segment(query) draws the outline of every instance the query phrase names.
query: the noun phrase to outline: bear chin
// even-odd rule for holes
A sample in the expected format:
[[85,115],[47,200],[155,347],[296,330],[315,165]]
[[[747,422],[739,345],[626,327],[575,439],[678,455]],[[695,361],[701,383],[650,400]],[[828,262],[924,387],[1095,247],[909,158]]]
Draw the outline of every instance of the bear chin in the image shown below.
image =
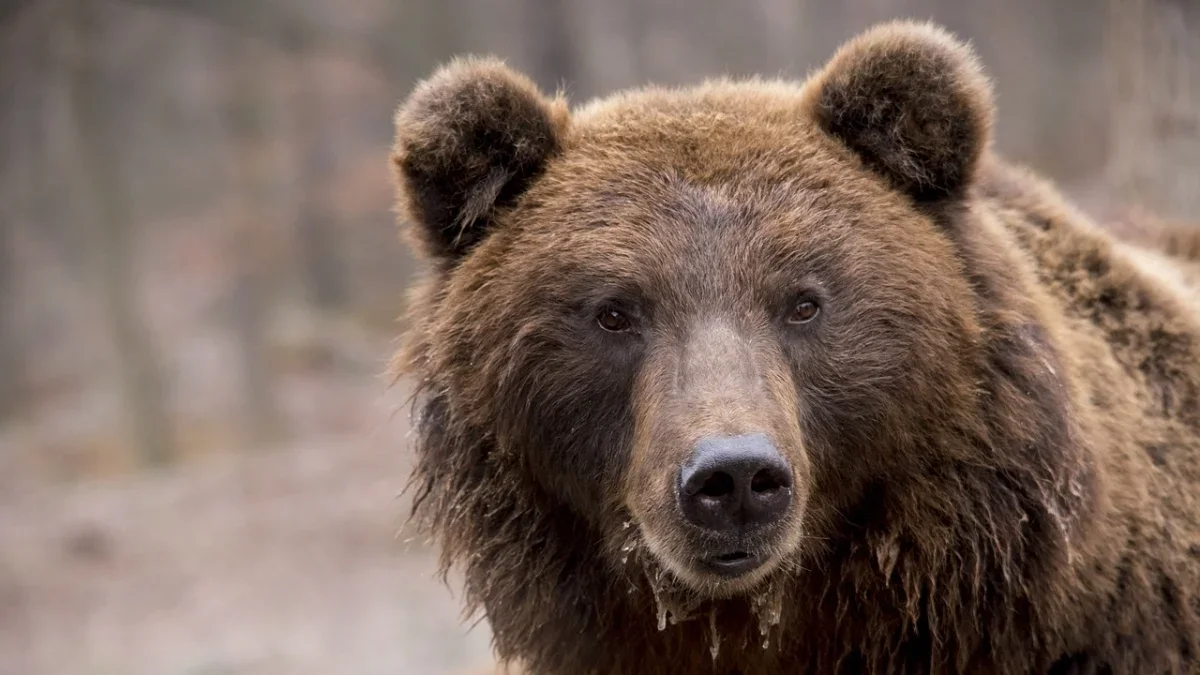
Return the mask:
[[631,554],[636,554],[636,561],[658,594],[660,589],[669,589],[674,593],[708,599],[728,599],[743,596],[752,596],[774,586],[777,580],[787,576],[788,571],[796,567],[791,561],[799,556],[800,535],[784,537],[784,541],[771,545],[736,546],[727,551],[714,553],[689,547],[674,546],[664,537],[656,536],[652,528],[640,527],[634,537],[624,543],[621,548],[621,566],[630,563]]
[[784,558],[772,557],[752,570],[737,576],[725,576],[674,563],[660,557],[646,548],[624,565],[625,572],[643,575],[654,597],[660,621],[665,618],[674,623],[692,618],[702,609],[727,601],[747,601],[752,607],[778,603],[788,580],[791,567]]

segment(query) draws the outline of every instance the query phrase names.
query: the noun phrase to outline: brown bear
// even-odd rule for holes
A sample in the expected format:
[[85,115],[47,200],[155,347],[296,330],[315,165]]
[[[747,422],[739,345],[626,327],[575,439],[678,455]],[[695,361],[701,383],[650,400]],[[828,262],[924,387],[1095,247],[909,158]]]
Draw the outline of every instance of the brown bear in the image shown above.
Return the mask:
[[534,675],[929,673],[1200,673],[1200,303],[1168,252],[1138,252],[1102,231],[1041,180],[997,157],[990,147],[993,110],[989,83],[970,49],[934,25],[895,21],[855,37],[808,81],[720,80],[685,89],[643,88],[570,109],[494,59],[456,60],[419,85],[398,111],[393,158],[402,215],[430,269],[415,290],[396,373],[416,382],[415,513],[434,533],[446,566],[462,566],[468,606],[489,620],[498,656]]

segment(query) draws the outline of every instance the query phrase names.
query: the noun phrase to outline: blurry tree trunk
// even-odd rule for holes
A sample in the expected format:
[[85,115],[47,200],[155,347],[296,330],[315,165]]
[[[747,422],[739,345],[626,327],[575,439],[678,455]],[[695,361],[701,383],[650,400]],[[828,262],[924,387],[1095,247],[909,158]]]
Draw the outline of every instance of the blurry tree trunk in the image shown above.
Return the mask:
[[629,56],[633,78],[632,84],[644,84],[651,75],[653,65],[650,61],[649,41],[652,31],[650,20],[652,14],[646,0],[625,0],[625,17],[627,21],[626,32],[630,52]]
[[1193,0],[1110,0],[1109,54],[1113,88],[1111,143],[1107,181],[1114,198],[1123,206],[1143,207],[1169,219],[1200,221],[1200,43],[1200,5]]
[[[535,38],[529,41],[533,51],[531,62],[533,66],[532,76],[542,89],[553,94],[560,87],[578,88],[581,84],[580,79],[579,55],[575,48],[568,4],[568,0],[529,0],[526,10],[531,27],[527,33]],[[577,96],[584,93],[572,90]]]
[[67,0],[71,10],[67,46],[71,113],[75,129],[86,211],[92,214],[92,222],[83,228],[104,316],[108,322],[117,355],[121,390],[126,404],[134,441],[144,462],[151,465],[166,464],[173,456],[174,450],[165,398],[166,391],[156,351],[136,306],[135,259],[135,233],[125,194],[118,175],[120,163],[110,116],[105,106],[106,91],[101,79],[98,57],[101,37],[98,3],[88,0]]
[[19,405],[24,382],[24,371],[15,323],[15,301],[16,297],[13,244],[16,214],[10,206],[2,215],[0,223],[0,423],[15,415]]
[[778,64],[780,74],[794,66],[798,48],[802,41],[801,28],[806,25],[806,13],[811,9],[806,3],[789,0],[761,0],[760,5],[761,19],[761,30],[764,37],[764,50],[770,56],[771,63]]
[[[0,204],[0,423],[15,415],[24,382],[24,371],[16,330],[16,309],[15,232],[19,221],[29,219],[31,179],[26,168],[33,152],[27,137],[30,131],[26,124],[29,117],[24,107],[9,105],[0,111],[0,129],[5,132],[0,138],[0,187],[7,183],[10,197]],[[29,60],[22,55],[5,63],[0,62],[0,77],[14,99],[29,95],[34,83],[29,75]],[[11,57],[14,46],[10,43],[0,56]]]
[[252,443],[268,443],[280,440],[285,432],[277,401],[267,337],[268,318],[271,307],[270,242],[269,230],[272,220],[267,203],[269,181],[275,169],[266,140],[267,99],[263,93],[269,82],[256,62],[261,56],[251,51],[242,39],[237,39],[240,48],[233,50],[232,69],[232,105],[231,124],[235,146],[233,159],[235,192],[238,196],[230,245],[230,260],[234,277],[232,317],[241,360],[240,369],[244,433]]
[[300,84],[301,94],[296,110],[298,138],[297,143],[303,153],[300,170],[300,207],[296,223],[296,234],[301,261],[303,281],[308,302],[317,309],[324,312],[339,309],[345,302],[344,278],[336,239],[331,230],[333,218],[329,204],[329,180],[333,174],[335,157],[328,121],[327,104],[319,87],[313,81]]
[[81,227],[71,209],[76,200],[64,197],[59,180],[66,171],[58,167],[75,166],[74,148],[70,142],[75,130],[56,126],[64,123],[71,128],[72,121],[54,115],[50,102],[69,98],[70,74],[64,49],[67,36],[52,22],[58,13],[44,11],[27,18],[22,26],[9,28],[23,33],[11,35],[21,57],[11,65],[17,71],[15,100],[21,104],[12,106],[16,124],[12,129],[15,139],[13,162],[17,167],[15,175],[21,221],[28,225],[22,229],[23,235],[44,245],[60,259],[71,280],[84,287],[88,256]]

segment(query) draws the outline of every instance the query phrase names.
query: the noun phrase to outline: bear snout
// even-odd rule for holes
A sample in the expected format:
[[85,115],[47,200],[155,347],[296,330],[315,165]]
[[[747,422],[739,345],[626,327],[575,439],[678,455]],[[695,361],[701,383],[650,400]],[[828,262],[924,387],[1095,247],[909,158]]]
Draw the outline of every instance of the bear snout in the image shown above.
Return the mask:
[[778,524],[786,515],[792,500],[793,473],[790,466],[767,435],[759,434],[702,438],[695,445],[689,457],[679,469],[677,485],[677,501],[682,516],[690,524],[719,535],[739,540],[748,532]]

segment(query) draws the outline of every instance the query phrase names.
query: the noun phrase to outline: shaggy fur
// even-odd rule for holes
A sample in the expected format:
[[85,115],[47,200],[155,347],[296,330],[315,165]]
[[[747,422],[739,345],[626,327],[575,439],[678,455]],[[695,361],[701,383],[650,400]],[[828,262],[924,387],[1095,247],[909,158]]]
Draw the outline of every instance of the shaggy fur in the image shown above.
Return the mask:
[[[610,675],[836,673],[1192,673],[1200,655],[1200,300],[1168,250],[1154,271],[1133,247],[1113,241],[1038,179],[990,152],[991,91],[971,52],[935,26],[893,22],[854,39],[806,83],[721,80],[684,90],[642,88],[571,112],[495,61],[464,59],[422,83],[397,116],[396,164],[401,211],[434,269],[416,288],[396,372],[418,383],[416,510],[441,544],[444,564],[463,567],[469,607],[486,613],[499,655],[535,675]],[[772,562],[748,577],[726,584],[687,565],[714,545],[679,519],[670,482],[697,437],[751,431],[768,433],[796,472],[793,507],[777,532],[752,541]],[[818,319],[799,327],[781,320],[800,297],[820,301]],[[629,331],[605,332],[594,318],[614,307],[629,318]]]

